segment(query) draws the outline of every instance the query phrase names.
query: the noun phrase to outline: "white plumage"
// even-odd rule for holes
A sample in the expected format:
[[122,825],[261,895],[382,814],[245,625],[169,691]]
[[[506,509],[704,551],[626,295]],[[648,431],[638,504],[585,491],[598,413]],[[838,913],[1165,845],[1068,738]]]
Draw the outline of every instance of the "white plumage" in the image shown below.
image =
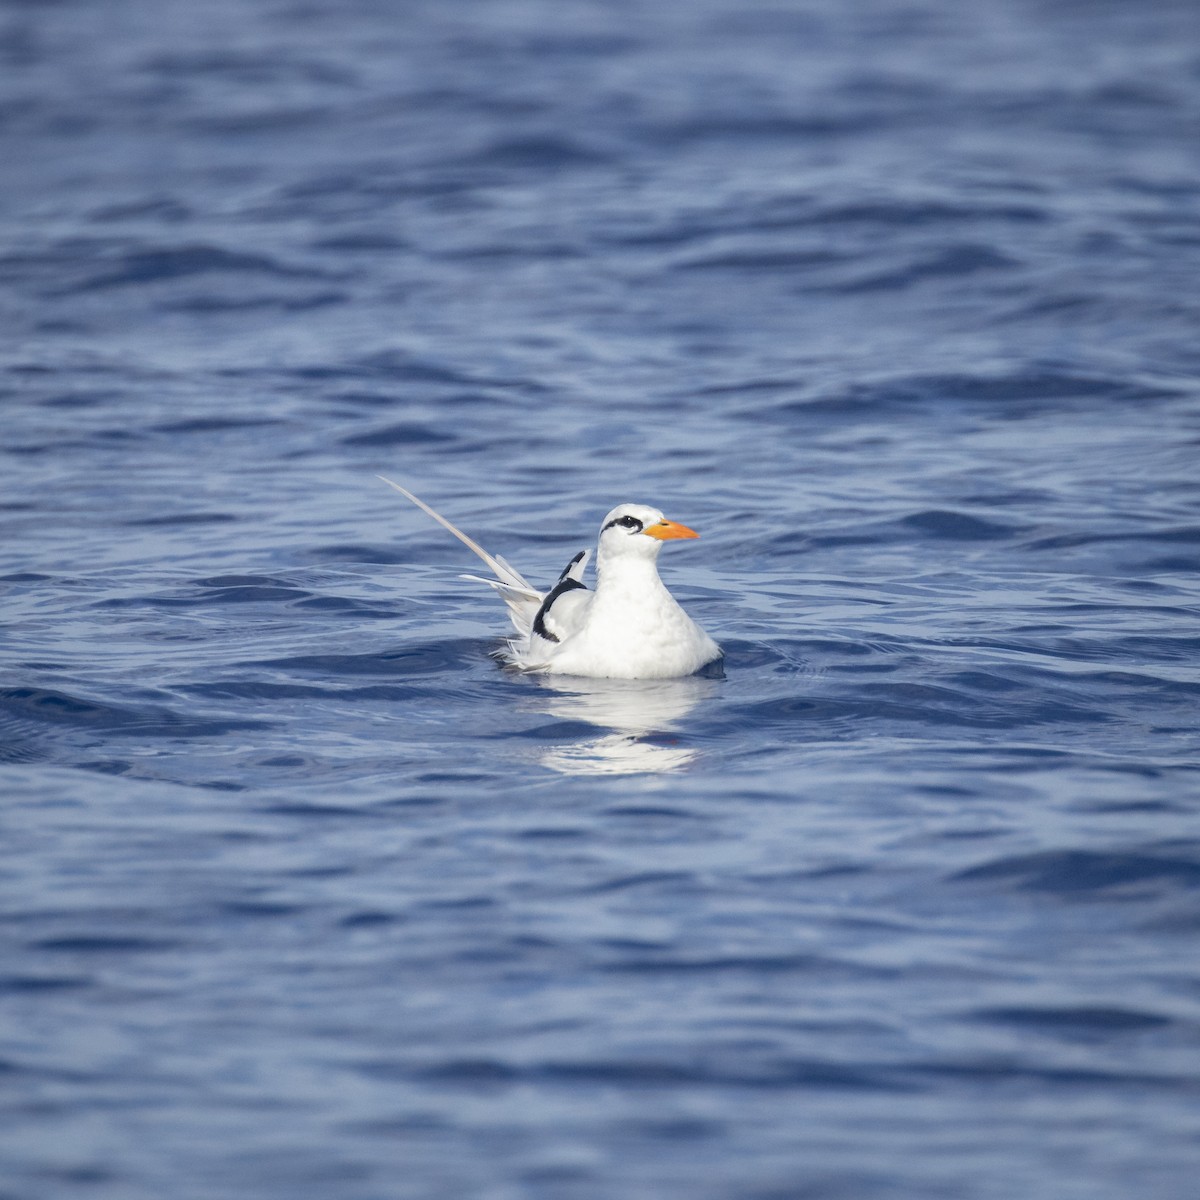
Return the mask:
[[597,544],[595,589],[589,592],[581,582],[591,551],[581,551],[567,565],[554,587],[542,594],[502,558],[491,554],[401,485],[380,477],[459,539],[487,564],[496,577],[463,576],[492,586],[506,602],[516,634],[500,654],[507,663],[526,671],[601,678],[658,679],[686,676],[723,656],[720,647],[686,614],[660,580],[656,561],[664,541],[698,536],[693,530],[666,519],[658,509],[638,504],[620,504],[605,517]]

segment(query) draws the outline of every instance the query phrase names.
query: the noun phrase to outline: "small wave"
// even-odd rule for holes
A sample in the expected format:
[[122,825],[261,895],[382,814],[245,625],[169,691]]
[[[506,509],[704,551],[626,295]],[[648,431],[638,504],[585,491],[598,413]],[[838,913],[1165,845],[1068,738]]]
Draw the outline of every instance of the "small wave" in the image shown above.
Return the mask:
[[232,513],[220,512],[193,511],[139,518],[127,521],[125,525],[130,528],[152,528],[161,527],[165,528],[194,525],[221,524],[236,522],[239,518]]
[[735,141],[743,144],[748,141],[780,141],[789,143],[883,129],[890,122],[887,111],[882,107],[872,110],[856,111],[845,108],[829,108],[822,112],[812,112],[801,115],[754,112],[718,114],[711,112],[701,117],[657,122],[645,126],[640,132],[648,141],[677,148],[682,144],[712,141]]
[[14,722],[34,734],[66,730],[102,732],[110,736],[132,735],[174,737],[202,737],[265,727],[265,722],[259,720],[226,718],[199,718],[181,715],[164,706],[119,706],[86,699],[60,690],[32,687],[0,688],[0,722]]
[[343,701],[380,701],[390,703],[444,697],[445,693],[435,688],[410,685],[383,684],[357,687],[350,687],[338,683],[309,685],[262,680],[237,678],[224,681],[214,681],[183,685],[179,688],[184,694],[201,698],[241,701],[269,701],[311,699],[326,700],[334,698]]
[[116,266],[108,265],[79,282],[70,291],[75,292],[103,291],[116,288],[175,280],[196,275],[237,275],[256,274],[288,279],[313,279],[322,277],[320,273],[309,269],[291,267],[270,256],[232,251],[211,245],[193,244],[123,251],[118,257]]
[[1022,526],[994,519],[988,519],[959,510],[930,509],[904,517],[898,522],[902,527],[934,540],[973,541],[984,541],[1010,538],[1021,530]]
[[123,934],[96,934],[88,935],[80,934],[40,939],[31,944],[31,949],[56,953],[98,955],[142,953],[156,953],[176,949],[185,944],[178,940],[146,937]]
[[0,995],[9,994],[15,995],[28,994],[51,993],[88,987],[96,981],[90,976],[73,974],[60,975],[54,974],[23,975],[0,976]]
[[979,199],[970,204],[931,200],[892,199],[888,200],[852,200],[818,205],[796,217],[796,224],[829,226],[841,230],[860,225],[909,230],[929,226],[944,229],[958,225],[977,226],[982,220],[1029,224],[1043,223],[1051,219],[1050,208],[1030,203],[997,203]]
[[340,542],[310,548],[308,552],[310,557],[319,561],[330,561],[382,565],[395,565],[412,561],[412,554],[386,545]]
[[1182,389],[1120,377],[1023,365],[1010,371],[943,373],[903,373],[834,388],[804,388],[807,394],[799,399],[783,390],[775,403],[755,405],[739,414],[746,419],[758,419],[769,413],[795,416],[855,418],[893,412],[897,415],[961,405],[970,408],[997,408],[1006,415],[1044,414],[1058,408],[1076,409],[1103,401],[1125,404],[1174,400]]
[[240,432],[245,430],[282,425],[282,422],[269,418],[248,418],[229,416],[225,417],[201,417],[169,422],[150,426],[150,431],[171,434],[181,434],[223,432]]
[[382,1061],[362,1064],[359,1070],[373,1078],[415,1078],[465,1086],[558,1083],[665,1089],[705,1087],[871,1091],[895,1092],[912,1090],[888,1069],[874,1070],[870,1064],[851,1064],[819,1059],[766,1054],[754,1056],[716,1046],[703,1055],[594,1059],[563,1059],[518,1063],[495,1057],[453,1058],[426,1064]]
[[684,890],[693,890],[697,882],[696,875],[687,871],[650,871],[607,880],[584,889],[584,894],[606,894],[644,888],[663,890],[674,893],[680,890],[678,885],[686,885]]
[[259,584],[238,585],[234,584],[217,585],[209,584],[200,584],[208,590],[208,594],[202,597],[197,597],[190,602],[197,604],[233,604],[293,601],[305,600],[311,597],[311,592],[285,585]]
[[432,425],[409,421],[386,426],[341,438],[341,444],[348,446],[377,446],[381,447],[422,445],[427,446],[451,443],[456,440],[456,435],[451,431],[437,428]]
[[[1140,546],[1157,544],[1200,551],[1200,525],[1182,525],[1163,528],[1144,528],[1116,530],[1079,530],[1040,537],[1025,544],[1023,548],[1033,551],[1052,551],[1082,546],[1105,545],[1128,543]],[[1184,560],[1192,570],[1200,564],[1200,560],[1194,555]]]
[[571,167],[604,165],[610,161],[610,156],[593,146],[587,145],[577,139],[551,134],[497,139],[454,161],[460,165],[477,168],[503,168],[507,170],[560,170]]
[[984,272],[1010,271],[1020,265],[1017,260],[990,247],[979,245],[964,245],[939,250],[890,269],[853,274],[847,279],[808,286],[849,294],[878,291],[898,291],[929,279],[971,276]]
[[327,677],[374,675],[402,676],[407,675],[437,675],[486,658],[491,646],[489,641],[448,639],[441,641],[407,645],[402,649],[369,654],[297,655],[258,661],[245,665],[281,669],[299,674],[317,674]]
[[1059,850],[999,858],[965,870],[952,877],[954,881],[1002,885],[1013,890],[1048,894],[1071,899],[1084,899],[1129,891],[1152,892],[1200,889],[1200,857],[1136,853]]
[[[170,609],[202,608],[221,604],[292,603],[299,605],[318,598],[308,591],[269,577],[249,576],[226,576],[191,581],[191,588],[182,594],[174,593],[108,597],[95,602],[94,607],[101,609],[136,609],[146,607]],[[187,513],[174,517],[154,521],[153,525],[164,525],[206,523],[189,520]]]
[[1173,1019],[1161,1014],[1120,1007],[1087,1006],[1026,1006],[1014,1005],[974,1009],[968,1015],[969,1019],[980,1022],[997,1024],[1070,1038],[1108,1037],[1112,1035],[1141,1033],[1170,1026]]

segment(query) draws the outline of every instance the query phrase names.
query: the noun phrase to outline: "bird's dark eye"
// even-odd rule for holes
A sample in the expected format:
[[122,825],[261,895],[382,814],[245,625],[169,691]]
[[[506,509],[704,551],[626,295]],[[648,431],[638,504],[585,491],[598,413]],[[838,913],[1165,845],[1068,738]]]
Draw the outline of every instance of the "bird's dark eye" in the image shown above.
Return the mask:
[[615,526],[619,526],[632,531],[641,532],[644,527],[642,521],[631,515],[626,515],[609,522],[605,529]]

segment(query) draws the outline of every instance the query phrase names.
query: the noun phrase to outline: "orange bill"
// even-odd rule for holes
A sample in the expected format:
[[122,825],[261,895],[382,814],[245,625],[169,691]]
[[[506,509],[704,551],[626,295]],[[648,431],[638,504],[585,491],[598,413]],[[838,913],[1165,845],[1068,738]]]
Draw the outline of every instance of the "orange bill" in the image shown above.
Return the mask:
[[665,519],[658,523],[647,526],[643,529],[643,533],[659,540],[698,538],[700,535],[690,528],[678,523]]

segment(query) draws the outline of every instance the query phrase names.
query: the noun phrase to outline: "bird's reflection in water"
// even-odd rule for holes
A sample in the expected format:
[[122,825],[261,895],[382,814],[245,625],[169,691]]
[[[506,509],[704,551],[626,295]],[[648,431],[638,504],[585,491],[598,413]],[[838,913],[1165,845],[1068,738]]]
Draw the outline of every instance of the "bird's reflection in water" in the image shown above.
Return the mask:
[[[600,735],[549,748],[540,758],[544,766],[566,774],[590,775],[658,773],[684,768],[696,758],[698,750],[673,740],[680,724],[700,701],[712,695],[719,685],[715,679],[694,676],[667,680],[614,680],[541,676],[535,703],[538,709],[554,717],[594,725]],[[654,739],[666,734],[666,744]]]

